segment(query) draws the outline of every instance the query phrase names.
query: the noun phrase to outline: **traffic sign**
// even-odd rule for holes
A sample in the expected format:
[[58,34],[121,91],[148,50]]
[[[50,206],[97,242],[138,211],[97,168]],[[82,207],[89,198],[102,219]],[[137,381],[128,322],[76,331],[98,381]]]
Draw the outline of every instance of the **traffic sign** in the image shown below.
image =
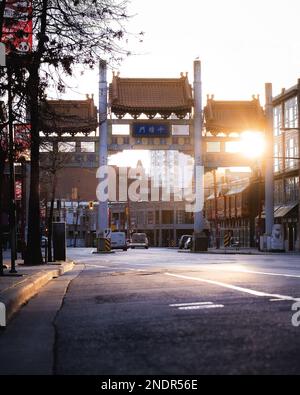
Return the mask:
[[104,238],[107,239],[111,239],[112,231],[109,227],[108,229],[105,229],[104,232]]

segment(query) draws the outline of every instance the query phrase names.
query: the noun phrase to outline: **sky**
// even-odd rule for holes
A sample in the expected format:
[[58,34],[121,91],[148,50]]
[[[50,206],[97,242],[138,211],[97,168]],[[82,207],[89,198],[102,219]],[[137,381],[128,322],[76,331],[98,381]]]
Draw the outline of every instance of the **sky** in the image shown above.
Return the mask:
[[[191,84],[193,79],[193,60],[199,56],[202,64],[203,99],[205,104],[207,94],[214,94],[216,100],[250,100],[253,94],[260,94],[262,104],[264,104],[264,87],[266,82],[273,82],[273,95],[280,93],[281,88],[295,85],[300,77],[300,33],[299,26],[300,0],[150,0],[130,0],[129,12],[133,15],[127,25],[127,29],[131,34],[145,32],[143,44],[133,38],[129,39],[128,47],[135,55],[126,58],[116,71],[120,71],[121,77],[179,77],[181,72],[188,72]],[[67,96],[76,99],[87,93],[94,93],[96,102],[98,98],[98,74],[96,70],[72,81],[73,89],[67,92]],[[111,69],[108,77],[111,81]]]
[[[179,77],[180,72],[188,72],[192,83],[193,62],[198,56],[202,62],[203,96],[214,94],[216,99],[234,100],[251,99],[252,94],[260,94],[264,102],[264,84],[272,81],[274,94],[278,94],[282,87],[289,87],[295,84],[300,76],[300,41],[299,26],[300,0],[152,0],[131,0],[129,10],[132,17],[127,24],[127,30],[132,34],[145,31],[144,42],[140,43],[134,38],[129,39],[128,48],[135,54],[125,59],[118,69],[123,77]],[[73,80],[73,96],[76,92],[83,94],[90,92],[97,96],[98,75],[96,71],[77,79],[76,84]]]

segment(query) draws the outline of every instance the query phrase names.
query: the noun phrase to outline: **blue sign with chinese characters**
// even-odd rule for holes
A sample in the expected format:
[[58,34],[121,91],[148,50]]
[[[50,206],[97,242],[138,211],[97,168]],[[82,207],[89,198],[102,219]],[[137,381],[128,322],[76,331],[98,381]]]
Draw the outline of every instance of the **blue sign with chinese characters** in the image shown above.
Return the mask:
[[134,123],[133,126],[133,137],[169,137],[170,135],[170,125],[168,124],[160,124],[152,123],[154,124],[138,123]]

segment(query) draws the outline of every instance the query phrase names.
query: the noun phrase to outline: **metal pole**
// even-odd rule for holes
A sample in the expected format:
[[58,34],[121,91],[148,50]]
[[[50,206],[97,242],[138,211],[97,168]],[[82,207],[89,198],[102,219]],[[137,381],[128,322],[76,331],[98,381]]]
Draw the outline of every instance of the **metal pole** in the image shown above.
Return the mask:
[[[298,215],[297,234],[296,243],[295,247],[296,251],[300,252],[300,189],[299,191],[299,200],[298,204],[299,206],[298,211]],[[297,95],[298,113],[299,115],[300,113],[300,79],[298,79],[297,90]],[[299,152],[300,146],[300,117],[298,114],[298,152]],[[300,163],[298,160],[298,164],[299,178],[300,180]]]
[[[108,162],[108,151],[107,147],[108,141],[108,132],[107,109],[108,104],[107,95],[107,64],[105,60],[101,60],[99,70],[100,70],[99,97],[99,167],[107,166]],[[108,198],[104,203],[102,198],[99,203],[98,220],[98,235],[102,238],[104,235],[104,230],[108,228]]]
[[266,158],[265,181],[265,202],[266,224],[266,235],[269,236],[272,234],[274,222],[274,175],[273,152],[274,148],[273,141],[273,115],[272,92],[272,84],[268,82],[265,86],[266,98],[265,117],[266,115]]
[[216,170],[213,170],[213,174],[214,192],[214,202],[215,218],[215,222],[216,240],[216,248],[219,249],[220,247],[220,236],[219,232],[218,213],[218,196]]
[[8,67],[8,111],[9,145],[9,161],[10,183],[9,187],[10,191],[10,205],[9,216],[11,243],[11,268],[10,273],[14,274],[17,273],[15,265],[16,255],[16,213],[15,190],[15,180],[14,157],[14,143],[13,120],[13,116],[12,101],[13,101],[11,88],[12,82],[11,68]]

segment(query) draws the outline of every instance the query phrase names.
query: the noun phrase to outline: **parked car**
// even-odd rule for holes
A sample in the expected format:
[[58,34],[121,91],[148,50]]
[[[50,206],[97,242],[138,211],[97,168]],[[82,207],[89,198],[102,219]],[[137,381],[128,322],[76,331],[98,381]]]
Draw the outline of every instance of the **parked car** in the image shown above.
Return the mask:
[[139,248],[143,248],[148,249],[149,247],[149,243],[147,235],[144,233],[134,233],[131,238],[131,242],[130,245],[131,249]]
[[179,249],[183,249],[185,248],[185,244],[187,240],[192,236],[190,235],[185,235],[181,236],[181,237],[179,241]]
[[240,242],[238,238],[237,239],[231,238],[230,244],[232,248],[233,247],[234,247],[238,249],[240,248]]
[[125,232],[113,232],[111,235],[111,248],[116,250],[117,249],[122,249],[123,251],[127,251],[128,248],[127,243],[126,236]]

